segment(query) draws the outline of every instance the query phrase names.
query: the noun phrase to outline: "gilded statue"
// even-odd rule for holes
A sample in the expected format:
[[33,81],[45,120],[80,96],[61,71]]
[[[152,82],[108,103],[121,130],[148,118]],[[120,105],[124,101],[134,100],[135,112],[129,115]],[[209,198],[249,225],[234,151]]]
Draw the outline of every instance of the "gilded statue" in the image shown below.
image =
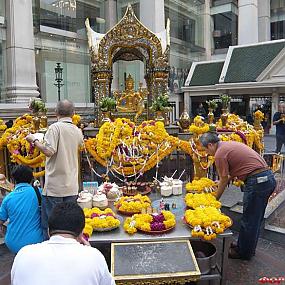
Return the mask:
[[134,91],[134,81],[131,75],[129,74],[126,80],[125,85],[125,90],[121,92],[117,91],[114,91],[114,95],[116,99],[117,103],[117,108],[118,112],[123,112],[136,113],[134,120],[137,121],[138,117],[142,114],[145,108],[145,106],[144,101],[148,93],[146,89],[147,88],[142,88],[142,84],[140,81],[138,91]]

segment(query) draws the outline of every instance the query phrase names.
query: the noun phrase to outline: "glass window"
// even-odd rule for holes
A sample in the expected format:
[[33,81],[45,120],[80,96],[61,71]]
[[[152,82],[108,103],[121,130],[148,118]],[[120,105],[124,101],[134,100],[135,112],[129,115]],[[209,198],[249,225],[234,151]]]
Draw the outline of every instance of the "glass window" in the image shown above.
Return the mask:
[[237,45],[238,23],[238,16],[235,14],[231,12],[224,12],[226,13],[222,13],[214,15],[213,14],[214,28],[213,34],[214,42],[214,48],[217,49],[224,49],[229,47],[230,46]]
[[117,0],[117,6],[118,20],[120,20],[124,15],[126,11],[128,4],[131,4],[137,18],[140,19],[140,1],[138,0]]
[[104,24],[104,1],[94,1],[94,4],[90,4],[90,1],[62,0],[40,0],[39,13],[39,25],[45,26],[67,31],[73,32],[77,32],[80,30],[85,29],[85,22],[86,18],[89,18],[91,27],[98,32],[104,32],[105,29]]
[[0,31],[0,97],[2,100],[1,93],[2,88],[3,90],[4,84],[5,73],[4,56],[4,51],[5,51],[4,47],[4,43],[5,43],[3,39],[1,39],[1,28]]
[[[5,52],[5,45],[6,33],[6,29],[2,27],[1,28],[1,23],[0,25],[0,98],[3,99],[1,95],[1,90],[3,90],[5,77],[5,62],[4,58]],[[0,17],[3,19],[1,19],[3,22],[5,15],[5,0],[0,0]]]
[[94,31],[101,33],[105,33],[105,19],[104,0],[90,1],[81,1],[71,0],[67,1],[57,0],[33,0],[33,13],[35,37],[37,83],[40,89],[42,98],[47,102],[56,102],[58,99],[57,88],[55,85],[55,68],[57,62],[61,63],[63,70],[63,85],[60,90],[60,99],[67,98],[77,103],[87,103],[93,101],[90,80],[91,75],[90,70],[90,58],[85,26],[85,20],[89,17],[90,25]]
[[212,6],[218,6],[231,3],[235,4],[236,6],[238,5],[238,1],[236,0],[212,0]]
[[5,0],[0,0],[0,18],[1,16],[4,17],[5,15]]
[[205,55],[204,42],[204,27],[203,23],[204,1],[192,0],[186,0],[178,2],[171,0],[165,0],[165,20],[170,19],[170,31],[171,41],[169,83],[170,92],[179,94],[181,86],[184,86],[190,67],[193,61],[203,60]]
[[283,39],[285,38],[285,0],[271,0],[271,38],[272,40]]

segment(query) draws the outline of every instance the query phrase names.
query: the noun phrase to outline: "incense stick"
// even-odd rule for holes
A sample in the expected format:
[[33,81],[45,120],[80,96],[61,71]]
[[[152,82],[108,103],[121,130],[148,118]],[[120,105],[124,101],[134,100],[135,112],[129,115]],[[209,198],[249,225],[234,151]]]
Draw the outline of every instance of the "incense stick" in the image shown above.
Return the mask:
[[185,168],[180,175],[178,179],[179,181],[180,179],[184,173],[185,172]]
[[173,178],[173,177],[177,171],[177,168],[172,175],[171,178]]

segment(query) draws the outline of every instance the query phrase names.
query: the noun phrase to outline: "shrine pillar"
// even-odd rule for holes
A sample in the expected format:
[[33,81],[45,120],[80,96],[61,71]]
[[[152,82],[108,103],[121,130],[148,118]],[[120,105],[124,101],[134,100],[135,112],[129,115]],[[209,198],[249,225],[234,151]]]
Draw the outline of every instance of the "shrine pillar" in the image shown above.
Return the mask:
[[273,124],[273,117],[275,113],[276,112],[278,111],[278,107],[280,100],[280,94],[278,88],[273,88],[272,92],[271,109],[271,123],[270,134],[276,134],[276,128]]

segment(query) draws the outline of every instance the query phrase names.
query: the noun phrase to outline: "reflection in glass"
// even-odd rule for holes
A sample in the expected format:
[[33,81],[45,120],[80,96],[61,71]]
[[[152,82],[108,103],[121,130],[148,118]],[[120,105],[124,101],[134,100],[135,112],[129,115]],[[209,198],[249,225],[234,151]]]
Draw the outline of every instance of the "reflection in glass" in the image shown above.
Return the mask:
[[214,48],[217,49],[224,49],[229,47],[230,46],[237,45],[238,22],[238,16],[232,12],[224,12],[226,13],[222,13],[214,15],[213,14],[214,28],[213,34],[214,42]]
[[1,98],[1,91],[4,86],[4,70],[5,72],[4,67],[4,42],[1,38],[1,32],[0,35],[0,98],[2,99],[4,98]]
[[284,39],[285,37],[285,1],[283,0],[271,0],[271,39],[273,40]]
[[92,101],[90,78],[90,57],[87,42],[85,24],[86,18],[89,18],[92,29],[97,32],[101,33],[105,33],[105,13],[104,0],[92,1],[81,1],[71,0],[67,1],[53,0],[33,0],[33,13],[35,38],[37,81],[43,99],[48,102],[56,102],[58,99],[56,87],[54,85],[54,67],[57,62],[61,62],[63,70],[63,81],[64,85],[61,89],[61,99],[68,98],[76,103]]
[[204,59],[205,52],[204,45],[203,17],[204,9],[204,1],[190,0],[180,1],[179,4],[175,1],[171,0],[165,0],[165,20],[170,19],[170,30],[171,42],[170,59],[169,88],[171,93],[179,93],[184,85],[192,62],[195,61]]
[[0,0],[0,16],[5,17],[5,0]]
[[68,0],[70,1],[62,0],[40,0],[40,25],[54,28],[72,32],[76,32],[85,28],[84,22],[86,18],[89,18],[91,26],[95,31],[100,32],[104,32],[105,27],[104,26],[104,1],[94,1],[94,4],[90,4],[90,2],[84,1]]

